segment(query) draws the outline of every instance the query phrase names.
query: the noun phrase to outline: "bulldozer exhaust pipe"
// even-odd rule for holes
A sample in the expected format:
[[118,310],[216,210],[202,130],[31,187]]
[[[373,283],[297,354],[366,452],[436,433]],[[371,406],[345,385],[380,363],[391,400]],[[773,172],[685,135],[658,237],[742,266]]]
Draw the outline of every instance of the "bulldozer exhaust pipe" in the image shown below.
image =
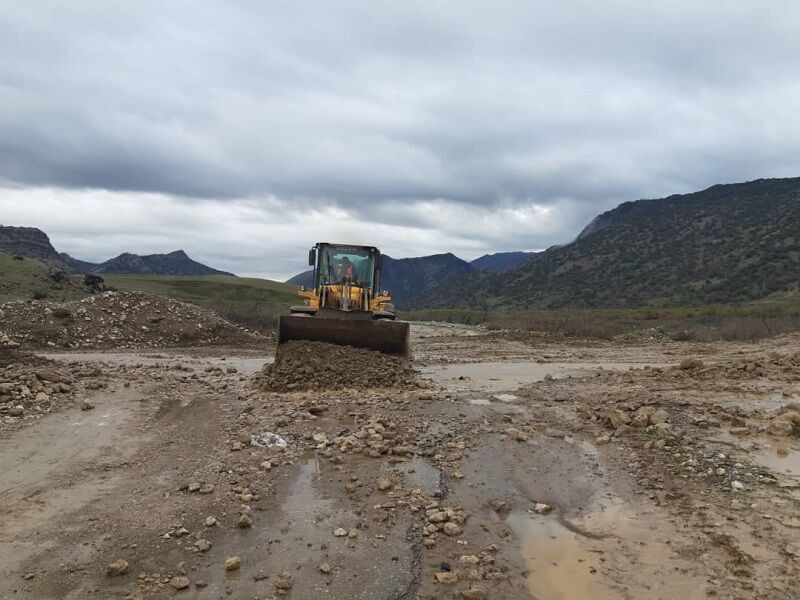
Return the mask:
[[338,345],[362,348],[400,357],[406,360],[409,358],[409,336],[410,328],[408,323],[389,320],[367,320],[333,319],[308,316],[282,315],[279,320],[278,341],[278,354],[282,345],[289,341],[301,340],[323,342]]

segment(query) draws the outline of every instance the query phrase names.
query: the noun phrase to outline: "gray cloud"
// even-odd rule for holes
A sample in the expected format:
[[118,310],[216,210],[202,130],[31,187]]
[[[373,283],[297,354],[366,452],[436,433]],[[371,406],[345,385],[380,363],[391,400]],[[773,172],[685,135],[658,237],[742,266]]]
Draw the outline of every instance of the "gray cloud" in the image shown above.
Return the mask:
[[[500,2],[461,2],[206,2],[190,3],[26,2],[7,8],[0,19],[0,178],[16,186],[17,217],[37,221],[23,205],[65,207],[95,190],[111,190],[106,202],[137,202],[146,211],[156,202],[171,207],[170,215],[190,224],[198,206],[228,206],[232,223],[240,219],[244,200],[278,220],[293,210],[294,238],[312,235],[302,215],[326,205],[341,210],[328,214],[342,234],[361,218],[373,233],[379,225],[394,253],[459,249],[466,253],[546,246],[569,239],[594,215],[622,201],[693,190],[716,183],[798,174],[800,82],[800,10],[794,2],[719,1],[703,2]],[[268,273],[289,270],[288,263],[274,270],[256,269],[242,243],[223,257],[229,269]],[[109,210],[99,236],[125,228]],[[192,227],[181,227],[176,242],[196,243]],[[113,243],[130,243],[147,231],[139,230]],[[0,194],[0,220],[11,198]],[[287,235],[280,252],[295,248]],[[79,226],[65,240],[81,239]]]

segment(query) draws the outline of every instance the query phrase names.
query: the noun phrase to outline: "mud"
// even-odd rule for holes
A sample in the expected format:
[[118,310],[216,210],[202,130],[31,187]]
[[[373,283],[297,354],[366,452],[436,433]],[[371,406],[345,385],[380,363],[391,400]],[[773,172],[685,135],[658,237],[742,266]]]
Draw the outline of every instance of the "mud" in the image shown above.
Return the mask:
[[[254,347],[191,347],[163,350],[48,353],[54,367],[76,379],[69,399],[34,419],[8,416],[0,441],[0,599],[159,598],[425,599],[720,598],[799,598],[800,436],[790,426],[800,387],[795,356],[798,338],[790,336],[753,344],[688,344],[647,337],[606,342],[554,339],[539,335],[427,323],[413,326],[413,371],[369,373],[361,380],[330,379],[340,363],[312,359],[312,373],[296,379],[294,364],[279,385],[265,387],[261,369],[272,357]],[[286,440],[286,448],[251,446],[252,435],[271,431]],[[130,565],[124,574],[109,578],[106,566],[120,558]],[[171,582],[187,576],[190,589],[179,592]],[[225,560],[239,556],[240,568],[226,572]],[[95,408],[80,410],[87,399]]]
[[404,359],[364,349],[306,341],[290,341],[279,348],[274,363],[266,365],[262,376],[259,380],[261,386],[266,390],[280,392],[293,391],[380,388],[394,388],[415,385],[414,372]]

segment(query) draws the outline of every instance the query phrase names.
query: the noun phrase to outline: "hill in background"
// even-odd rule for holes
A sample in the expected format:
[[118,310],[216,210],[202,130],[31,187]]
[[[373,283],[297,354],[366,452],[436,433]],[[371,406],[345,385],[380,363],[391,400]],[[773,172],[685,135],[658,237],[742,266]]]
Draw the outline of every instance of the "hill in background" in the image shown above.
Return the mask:
[[453,280],[414,300],[414,306],[452,308],[488,307],[513,308],[673,306],[718,303],[746,302],[796,290],[800,284],[800,178],[761,180],[739,184],[717,185],[700,192],[652,200],[627,202],[593,220],[573,243],[549,249],[508,272],[496,274],[480,272]]
[[538,253],[534,252],[512,251],[514,252],[502,252],[491,254],[487,254],[473,260],[469,263],[472,268],[478,270],[486,270],[496,273],[504,272],[516,267],[530,259]]
[[181,249],[166,254],[140,255],[125,253],[102,263],[94,263],[73,258],[69,254],[57,252],[44,232],[36,228],[5,226],[0,225],[0,251],[13,255],[37,259],[56,267],[76,273],[104,274],[109,273],[128,274],[175,275],[222,275],[233,276],[233,274],[209,267],[192,259]]
[[64,301],[78,299],[89,293],[81,284],[81,277],[70,276],[63,271],[36,259],[22,257],[21,255],[0,252],[0,303],[13,300],[48,299]]

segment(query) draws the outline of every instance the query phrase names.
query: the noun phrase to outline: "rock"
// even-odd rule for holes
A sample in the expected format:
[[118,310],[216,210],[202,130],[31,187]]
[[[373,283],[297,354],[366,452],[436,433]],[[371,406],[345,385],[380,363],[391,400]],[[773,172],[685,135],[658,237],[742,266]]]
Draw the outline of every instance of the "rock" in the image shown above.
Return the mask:
[[201,483],[197,482],[190,482],[187,487],[187,491],[191,493],[197,492],[199,491],[201,487]]
[[331,573],[332,569],[330,564],[327,562],[325,562],[321,564],[318,567],[321,573],[327,574]]
[[800,557],[800,543],[792,542],[788,542],[784,548],[784,551],[789,555],[795,557]]
[[205,521],[205,526],[210,527],[215,526],[218,522],[217,518],[213,516],[208,516]]
[[128,562],[122,559],[118,559],[107,566],[106,573],[108,577],[113,577],[120,576],[124,574],[128,571],[129,566]]
[[603,445],[609,443],[611,439],[611,435],[605,434],[600,436],[595,439],[595,443],[598,445]]
[[206,552],[211,548],[212,544],[211,542],[205,539],[201,539],[194,542],[194,546],[198,552]]
[[378,490],[383,491],[389,491],[392,487],[392,482],[386,477],[379,477],[377,480],[377,486]]
[[456,536],[460,535],[462,531],[460,527],[456,523],[448,522],[443,525],[443,530],[446,535],[451,536]]
[[285,571],[273,577],[273,582],[276,589],[281,590],[287,590],[291,589],[293,584],[291,576],[289,572]]
[[735,491],[742,491],[746,488],[745,487],[743,483],[737,480],[735,480],[731,482],[731,488]]
[[662,409],[659,409],[652,414],[649,418],[651,424],[657,425],[660,424],[665,423],[670,420],[670,416],[668,412]]
[[238,570],[241,565],[241,560],[239,556],[233,556],[226,559],[225,564],[225,571],[231,571]]
[[252,518],[250,514],[245,513],[240,516],[238,523],[239,528],[247,528],[251,527],[253,522]]
[[94,409],[95,408],[95,404],[86,398],[81,404],[81,410],[85,411]]
[[732,427],[728,429],[730,434],[736,436],[745,436],[750,435],[750,429],[747,427]]
[[460,592],[460,597],[464,600],[485,600],[488,598],[487,593],[480,589],[474,588],[475,589],[465,590]]
[[607,416],[609,421],[614,429],[618,428],[622,425],[626,425],[630,423],[630,419],[626,413],[618,409],[614,409],[609,412]]
[[21,416],[25,413],[25,408],[21,405],[15,405],[17,406],[12,406],[8,411],[8,415],[15,417]]
[[774,436],[785,437],[792,435],[795,426],[792,418],[784,418],[788,415],[782,415],[773,419],[772,419],[767,428],[767,433]]
[[336,537],[343,537],[347,536],[347,532],[348,531],[343,528],[338,528],[334,530],[333,535]]
[[62,375],[54,369],[48,368],[43,368],[35,371],[35,374],[38,379],[42,381],[47,381],[53,383],[60,383],[63,379]]
[[188,577],[184,576],[177,576],[170,579],[170,584],[174,589],[179,590],[185,589],[189,587],[190,581]]
[[208,584],[205,580],[201,579],[197,579],[194,583],[197,588],[205,588]]
[[435,575],[436,580],[438,583],[450,585],[457,583],[459,579],[457,574],[452,572],[437,572]]
[[632,422],[633,427],[638,428],[645,428],[649,423],[649,418],[647,414],[643,413],[638,413],[634,415]]
[[544,503],[537,502],[534,506],[534,511],[536,514],[545,515],[549,514],[552,510],[552,506],[548,504]]
[[213,492],[215,488],[214,484],[207,483],[203,485],[198,490],[200,494],[209,494]]
[[442,523],[446,521],[448,517],[445,511],[436,510],[427,516],[430,523]]

